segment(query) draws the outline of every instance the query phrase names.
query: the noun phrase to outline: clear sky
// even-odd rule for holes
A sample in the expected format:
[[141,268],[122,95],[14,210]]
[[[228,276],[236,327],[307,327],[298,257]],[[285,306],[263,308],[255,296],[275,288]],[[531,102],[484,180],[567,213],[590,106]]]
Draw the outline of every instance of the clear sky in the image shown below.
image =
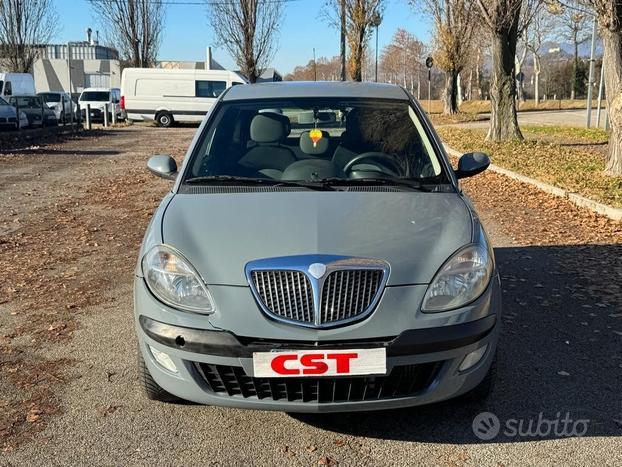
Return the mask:
[[[307,63],[311,58],[315,46],[317,58],[324,56],[329,57],[339,54],[339,36],[336,30],[327,25],[320,15],[320,10],[325,5],[325,0],[296,0],[285,3],[285,14],[281,28],[277,52],[272,64],[283,74],[290,72],[294,66]],[[212,45],[214,58],[226,68],[236,68],[225,50],[215,48],[215,38],[209,26],[204,5],[168,5],[165,30],[159,56],[160,60],[205,60],[207,46]],[[90,26],[94,30],[99,30],[102,37],[104,27],[99,20],[93,5],[86,0],[55,0],[61,23],[55,42],[82,40],[86,37],[85,29]],[[382,23],[379,29],[379,50],[390,41],[392,35],[399,26],[405,29],[426,43],[430,33],[429,21],[409,6],[407,0],[387,0],[387,5]],[[168,0],[174,2],[184,0]]]

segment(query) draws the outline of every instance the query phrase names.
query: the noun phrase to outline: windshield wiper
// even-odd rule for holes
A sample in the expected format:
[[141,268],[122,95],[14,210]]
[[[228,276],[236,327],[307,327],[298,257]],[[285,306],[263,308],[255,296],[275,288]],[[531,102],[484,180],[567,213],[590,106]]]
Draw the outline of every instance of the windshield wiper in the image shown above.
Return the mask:
[[421,181],[430,181],[431,179],[412,180],[391,178],[361,178],[353,179],[331,178],[317,180],[331,186],[396,186],[403,187],[418,191],[423,191],[427,192],[432,191],[429,187],[423,185]]
[[322,182],[278,180],[274,179],[269,179],[250,177],[223,175],[215,175],[213,176],[203,176],[195,177],[185,180],[185,183],[192,184],[198,184],[223,183],[235,185],[259,185],[275,187],[301,187],[319,191],[334,191],[333,187]]

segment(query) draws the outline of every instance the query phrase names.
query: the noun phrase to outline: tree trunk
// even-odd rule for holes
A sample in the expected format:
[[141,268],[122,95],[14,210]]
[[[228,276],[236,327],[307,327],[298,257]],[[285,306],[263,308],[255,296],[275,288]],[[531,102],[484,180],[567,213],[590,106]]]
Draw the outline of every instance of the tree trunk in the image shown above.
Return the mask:
[[523,137],[518,125],[516,109],[516,101],[515,58],[519,15],[519,11],[510,26],[496,31],[492,35],[492,77],[490,89],[491,105],[491,112],[490,123],[487,140],[500,141],[517,139],[522,141]]
[[540,73],[539,71],[535,73],[534,84],[534,93],[535,105],[538,106],[540,101],[539,98],[539,79]]
[[476,70],[475,68],[476,74],[476,81],[478,100],[482,100],[483,95],[481,86],[480,69],[481,48],[478,47],[477,51],[476,66]]
[[608,155],[605,173],[618,176],[622,175],[622,30],[619,29],[613,32],[603,28],[602,34],[603,46],[603,53],[605,88],[608,112],[611,129],[608,147]]
[[345,0],[340,0],[340,80],[345,82],[346,78],[346,7]]
[[443,99],[444,107],[443,114],[448,115],[454,114],[458,113],[457,94],[458,86],[457,80],[458,78],[458,74],[455,70],[445,71],[445,86],[443,94]]

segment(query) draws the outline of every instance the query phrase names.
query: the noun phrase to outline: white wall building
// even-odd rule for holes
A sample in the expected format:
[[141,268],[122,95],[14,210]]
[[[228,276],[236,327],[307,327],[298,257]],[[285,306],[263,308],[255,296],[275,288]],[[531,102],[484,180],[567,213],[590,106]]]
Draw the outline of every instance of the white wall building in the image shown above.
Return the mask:
[[[121,81],[121,71],[118,53],[116,49],[100,45],[91,39],[91,33],[90,28],[87,32],[87,41],[81,42],[73,42],[69,44],[53,44],[42,46],[40,56],[33,65],[33,73],[37,92],[50,91],[64,91],[74,93],[79,93],[86,87],[120,87]],[[69,89],[69,66],[71,66],[71,89]]]

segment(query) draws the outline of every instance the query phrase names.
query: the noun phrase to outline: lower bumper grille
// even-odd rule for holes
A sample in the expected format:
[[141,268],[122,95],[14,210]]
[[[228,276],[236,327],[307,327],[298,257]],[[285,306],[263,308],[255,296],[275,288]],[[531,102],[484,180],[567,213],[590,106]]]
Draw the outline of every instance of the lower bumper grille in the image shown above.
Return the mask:
[[397,366],[386,376],[327,377],[321,378],[255,378],[247,375],[242,367],[196,363],[196,368],[211,392],[221,395],[289,402],[324,403],[369,401],[414,396],[427,389],[434,380],[443,362],[432,362],[414,365]]

